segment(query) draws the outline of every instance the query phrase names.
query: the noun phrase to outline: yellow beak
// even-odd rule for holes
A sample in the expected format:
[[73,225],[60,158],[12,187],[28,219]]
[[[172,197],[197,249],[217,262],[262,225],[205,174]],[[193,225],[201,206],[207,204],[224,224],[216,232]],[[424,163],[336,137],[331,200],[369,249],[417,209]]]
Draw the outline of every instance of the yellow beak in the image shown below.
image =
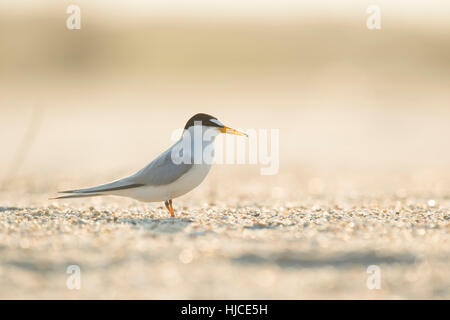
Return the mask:
[[244,136],[248,137],[248,135],[244,133],[239,131],[226,126],[223,126],[225,127],[218,129],[223,133],[225,133],[237,135]]

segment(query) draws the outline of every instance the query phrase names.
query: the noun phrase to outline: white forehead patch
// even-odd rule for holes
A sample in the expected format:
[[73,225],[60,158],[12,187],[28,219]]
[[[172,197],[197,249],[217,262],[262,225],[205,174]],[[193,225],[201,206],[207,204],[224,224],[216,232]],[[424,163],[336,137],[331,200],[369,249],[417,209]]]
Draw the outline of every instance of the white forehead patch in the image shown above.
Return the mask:
[[210,119],[210,121],[217,124],[218,125],[223,127],[224,126],[219,120],[215,119]]

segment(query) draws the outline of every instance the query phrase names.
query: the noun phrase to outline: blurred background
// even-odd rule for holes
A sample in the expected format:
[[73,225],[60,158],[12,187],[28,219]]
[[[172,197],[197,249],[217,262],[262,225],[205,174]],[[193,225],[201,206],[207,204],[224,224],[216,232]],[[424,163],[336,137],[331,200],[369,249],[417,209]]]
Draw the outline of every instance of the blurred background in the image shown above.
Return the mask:
[[[450,2],[434,0],[317,1],[157,0],[80,0],[64,1],[0,0],[0,210],[5,218],[9,209],[11,213],[1,226],[8,229],[20,210],[42,207],[70,215],[74,207],[92,211],[91,205],[121,213],[127,232],[117,234],[137,236],[137,240],[90,240],[90,234],[77,238],[77,231],[63,234],[64,243],[45,238],[50,251],[29,232],[0,233],[4,259],[0,268],[0,283],[19,297],[55,297],[51,287],[43,291],[47,265],[38,260],[51,251],[59,273],[71,259],[87,252],[86,264],[93,263],[90,297],[122,297],[121,292],[133,297],[133,290],[119,290],[114,281],[139,284],[140,280],[117,276],[134,269],[169,273],[157,291],[136,293],[136,297],[229,297],[240,291],[243,298],[347,297],[361,289],[364,297],[371,297],[365,287],[353,290],[341,271],[311,268],[301,282],[296,275],[275,269],[245,269],[250,279],[253,273],[259,278],[241,287],[223,287],[219,284],[244,274],[241,268],[220,265],[218,277],[211,269],[193,264],[185,275],[193,282],[178,296],[171,288],[172,271],[178,272],[178,248],[183,253],[192,239],[176,235],[177,247],[170,247],[163,230],[158,241],[144,238],[161,251],[161,265],[136,264],[135,257],[148,258],[137,245],[144,243],[137,230],[132,229],[127,204],[141,215],[146,209],[165,212],[161,204],[146,204],[115,198],[59,202],[46,200],[57,191],[100,184],[135,172],[172,144],[171,134],[197,112],[213,114],[228,126],[243,129],[280,129],[280,171],[274,176],[260,176],[260,165],[217,165],[199,188],[173,203],[178,209],[215,204],[229,209],[244,203],[282,212],[291,206],[303,214],[324,205],[330,207],[391,208],[418,202],[426,212],[428,204],[440,211],[435,216],[444,226],[425,242],[418,238],[414,242],[397,230],[399,251],[435,252],[437,269],[391,269],[392,288],[376,297],[448,297],[448,271],[448,248],[448,223],[441,208],[450,204]],[[254,253],[250,238],[258,233],[262,245],[280,248],[324,248],[325,253],[346,248],[332,238],[338,233],[307,233],[307,227],[297,223],[302,240],[275,230],[243,230],[245,244],[229,241],[233,234],[222,239],[234,249]],[[348,247],[362,243],[368,248],[390,248],[391,240],[383,231],[356,233]],[[68,30],[66,25],[68,5],[77,4],[81,10],[81,30]],[[369,30],[366,25],[368,6],[374,4],[381,8],[381,30]],[[109,278],[100,270],[114,261],[118,254],[130,263]],[[223,247],[218,234],[198,245]],[[85,241],[93,246],[81,252],[71,245]],[[365,273],[356,268],[353,276],[365,279]],[[102,259],[96,266],[98,247],[102,247]],[[298,282],[298,291],[289,289],[293,279]],[[56,231],[68,221],[62,215]],[[408,286],[408,279],[423,279]],[[29,226],[18,217],[17,225]],[[320,278],[319,289],[311,283]],[[114,244],[108,252],[105,243]],[[165,256],[173,249],[173,258]],[[336,285],[328,286],[331,277]],[[262,292],[255,283],[265,286]]]
[[[1,112],[0,143],[2,147],[0,166],[3,188],[23,187],[23,177],[29,190],[40,191],[82,183],[94,183],[135,171],[171,144],[170,136],[174,129],[182,127],[189,117],[198,112],[211,113],[233,128],[280,128],[280,172],[317,172],[342,170],[389,171],[443,175],[450,163],[450,152],[447,146],[450,135],[450,58],[450,5],[440,1],[376,1],[381,9],[381,30],[369,30],[366,25],[368,1],[259,1],[251,4],[238,1],[101,1],[3,1],[0,5],[0,104]],[[78,4],[81,10],[81,30],[68,30],[66,26],[68,4]],[[257,174],[259,168],[246,168]],[[72,180],[63,182],[60,175]]]

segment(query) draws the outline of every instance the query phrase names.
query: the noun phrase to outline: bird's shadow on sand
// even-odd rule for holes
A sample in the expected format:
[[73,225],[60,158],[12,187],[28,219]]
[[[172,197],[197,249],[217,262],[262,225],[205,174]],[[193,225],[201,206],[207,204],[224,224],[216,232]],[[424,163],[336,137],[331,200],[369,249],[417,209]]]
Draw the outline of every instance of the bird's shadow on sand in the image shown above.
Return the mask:
[[122,223],[127,223],[144,228],[145,230],[152,231],[158,233],[175,233],[183,231],[189,224],[193,222],[192,220],[185,218],[164,218],[160,219],[148,218],[143,218],[133,219],[121,218],[118,220]]

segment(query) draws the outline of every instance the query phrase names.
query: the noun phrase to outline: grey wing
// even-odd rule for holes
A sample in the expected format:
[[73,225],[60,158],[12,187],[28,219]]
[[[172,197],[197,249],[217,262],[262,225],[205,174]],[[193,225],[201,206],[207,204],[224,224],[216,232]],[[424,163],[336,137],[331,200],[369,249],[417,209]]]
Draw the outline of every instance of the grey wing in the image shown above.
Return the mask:
[[88,194],[108,192],[121,190],[140,187],[144,186],[144,184],[141,184],[133,182],[130,178],[125,178],[120,180],[94,187],[81,189],[62,191],[58,193],[69,193],[84,194]]
[[177,164],[173,162],[171,153],[172,149],[171,147],[144,168],[134,175],[129,178],[133,183],[140,184],[156,186],[169,184],[175,181],[185,174],[192,166],[192,164],[187,164],[183,163]]
[[62,191],[59,193],[92,194],[123,190],[126,189],[136,188],[148,185],[156,186],[169,184],[180,178],[183,175],[192,167],[192,164],[175,164],[172,160],[171,153],[173,148],[170,148],[141,170],[134,175],[109,183],[94,187],[81,189]]

